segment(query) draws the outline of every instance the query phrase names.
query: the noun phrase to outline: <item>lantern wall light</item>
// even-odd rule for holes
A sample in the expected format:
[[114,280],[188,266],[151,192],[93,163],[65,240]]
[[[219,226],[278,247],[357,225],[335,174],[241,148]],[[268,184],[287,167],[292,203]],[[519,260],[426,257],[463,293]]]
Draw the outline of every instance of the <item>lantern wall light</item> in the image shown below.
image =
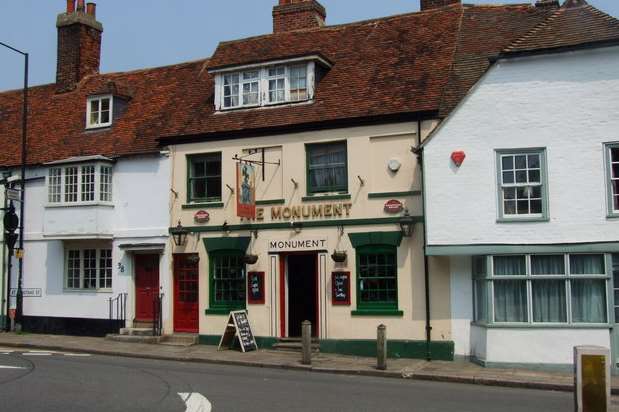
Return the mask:
[[182,226],[181,222],[179,219],[178,225],[170,231],[173,237],[174,242],[176,246],[182,246],[185,244],[187,236],[189,232],[186,228]]

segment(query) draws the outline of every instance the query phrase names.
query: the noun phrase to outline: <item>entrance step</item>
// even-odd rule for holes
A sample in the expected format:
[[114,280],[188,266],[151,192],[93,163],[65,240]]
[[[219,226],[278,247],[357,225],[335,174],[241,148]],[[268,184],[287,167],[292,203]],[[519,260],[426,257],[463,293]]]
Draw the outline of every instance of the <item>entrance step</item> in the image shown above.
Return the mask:
[[[301,339],[295,338],[282,338],[272,346],[272,349],[280,351],[295,352],[302,353],[302,344]],[[311,346],[312,352],[317,353],[320,351],[320,345],[318,339],[313,338]]]
[[104,338],[107,340],[128,343],[142,343],[155,344],[160,342],[161,337],[157,336],[139,335],[131,335],[127,334],[123,335],[115,334],[109,334]]
[[153,336],[153,332],[152,327],[148,328],[143,327],[143,328],[134,327],[132,328],[121,328],[119,332],[120,335],[137,336]]
[[153,325],[153,322],[151,321],[142,321],[134,320],[133,323],[133,327],[136,328],[148,328],[152,329]]
[[175,334],[171,335],[164,335],[159,343],[163,345],[178,346],[188,347],[197,344],[199,338],[197,334]]

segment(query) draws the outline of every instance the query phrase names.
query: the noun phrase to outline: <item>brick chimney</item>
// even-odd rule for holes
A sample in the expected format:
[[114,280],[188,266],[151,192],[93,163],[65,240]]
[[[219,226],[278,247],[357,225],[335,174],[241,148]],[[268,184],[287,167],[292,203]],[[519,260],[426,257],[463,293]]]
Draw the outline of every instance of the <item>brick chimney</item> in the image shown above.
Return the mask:
[[275,6],[273,10],[273,30],[275,33],[292,31],[306,29],[318,28],[325,25],[326,15],[326,10],[317,0],[279,0],[279,5]]
[[56,25],[58,30],[56,83],[58,92],[64,92],[73,90],[82,78],[88,75],[99,73],[101,48],[101,40],[103,29],[102,24],[96,20],[96,3],[85,4],[85,0],[77,0],[77,6],[75,0],[67,0],[67,11],[58,15]]
[[461,0],[421,0],[421,4],[420,7],[421,11],[438,8],[444,7],[455,4],[461,4]]

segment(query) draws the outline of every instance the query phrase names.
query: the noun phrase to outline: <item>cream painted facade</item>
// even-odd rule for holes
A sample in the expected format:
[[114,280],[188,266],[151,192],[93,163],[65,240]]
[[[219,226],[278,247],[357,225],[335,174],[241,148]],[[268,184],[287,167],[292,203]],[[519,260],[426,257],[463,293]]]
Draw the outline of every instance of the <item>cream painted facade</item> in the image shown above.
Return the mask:
[[[385,323],[390,339],[423,341],[425,337],[425,317],[423,235],[420,170],[411,148],[418,145],[418,132],[425,138],[436,122],[424,122],[419,128],[417,122],[378,125],[176,145],[170,147],[172,165],[172,227],[179,222],[191,231],[184,246],[172,248],[175,254],[198,253],[199,259],[199,335],[221,336],[226,326],[227,314],[204,314],[209,308],[209,257],[203,240],[214,238],[252,237],[246,252],[259,256],[256,264],[247,266],[247,271],[265,272],[265,304],[246,304],[254,333],[261,337],[286,337],[289,333],[287,324],[289,291],[287,285],[285,254],[269,252],[269,242],[273,240],[298,240],[319,239],[326,240],[326,247],[307,250],[318,257],[317,283],[318,338],[323,339],[374,339],[377,325]],[[401,232],[399,220],[403,213],[389,214],[384,211],[384,204],[391,199],[399,200],[417,222],[411,237],[403,237],[397,251],[397,297],[400,316],[358,316],[351,313],[357,309],[355,250],[348,235],[352,233],[385,232]],[[346,141],[347,151],[348,191],[346,195],[309,197],[306,185],[306,144]],[[207,153],[222,153],[222,204],[188,204],[188,156]],[[251,223],[236,216],[236,162],[233,157],[247,155],[249,149],[265,149],[265,161],[278,164],[266,164],[264,182],[260,165],[256,167],[256,199],[258,203],[258,218]],[[433,340],[447,341],[451,340],[449,269],[440,258],[430,260]],[[332,305],[331,275],[332,271],[349,271],[351,275],[351,305]],[[347,260],[343,263],[335,263],[330,256],[334,250],[347,252]],[[208,211],[211,220],[201,224],[194,221],[195,213],[201,210]],[[388,162],[395,159],[401,164],[396,174],[389,170]],[[312,218],[312,208],[323,207],[323,218]],[[302,224],[299,234],[292,227],[293,220]],[[262,155],[259,151],[246,159],[260,160]],[[225,222],[231,230],[227,233],[222,227]]]

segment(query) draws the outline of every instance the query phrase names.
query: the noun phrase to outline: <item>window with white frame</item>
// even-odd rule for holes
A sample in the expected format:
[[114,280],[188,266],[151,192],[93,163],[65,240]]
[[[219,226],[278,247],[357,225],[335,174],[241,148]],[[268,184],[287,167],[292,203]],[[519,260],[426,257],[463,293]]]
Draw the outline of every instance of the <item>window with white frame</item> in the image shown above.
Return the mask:
[[93,128],[110,126],[112,124],[113,112],[113,97],[109,95],[105,96],[99,96],[89,97],[87,100],[87,121],[86,128]]
[[66,251],[66,289],[87,290],[112,289],[112,252],[111,248],[68,248]]
[[500,218],[508,219],[529,218],[545,218],[547,214],[547,199],[545,183],[545,152],[542,148],[537,150],[509,151],[497,151],[499,194],[499,212]]
[[609,207],[609,214],[614,215],[619,215],[619,144],[612,144],[607,146],[608,153],[608,185]]
[[305,63],[275,65],[249,69],[248,70],[217,75],[216,108],[226,109],[258,106],[281,103],[306,101],[312,98],[310,88],[314,77],[309,78],[314,66],[313,62]]
[[101,165],[100,168],[100,201],[105,202],[112,202],[112,170],[111,166],[107,166]]
[[607,287],[609,276],[607,272],[606,258],[605,254],[536,254],[534,255],[515,255],[479,256],[473,258],[474,296],[474,311],[475,321],[482,323],[515,324],[604,324],[608,322],[607,307]]
[[112,201],[112,167],[108,165],[90,164],[89,165],[75,166],[53,167],[49,169],[48,178],[48,202],[51,204],[69,204],[103,202],[108,203]]

